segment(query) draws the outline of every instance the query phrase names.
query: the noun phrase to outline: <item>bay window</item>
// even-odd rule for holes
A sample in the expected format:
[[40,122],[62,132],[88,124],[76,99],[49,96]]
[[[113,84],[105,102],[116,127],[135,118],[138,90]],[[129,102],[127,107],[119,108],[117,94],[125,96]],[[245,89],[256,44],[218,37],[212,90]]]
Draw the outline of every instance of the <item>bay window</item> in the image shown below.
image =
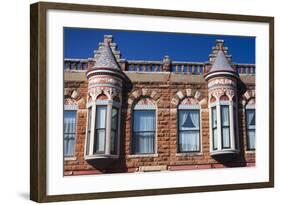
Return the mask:
[[229,154],[238,152],[238,138],[236,137],[237,133],[236,108],[234,101],[220,101],[218,102],[214,102],[210,104],[210,117],[211,121],[210,124],[211,141],[210,139],[211,147],[211,155],[222,154]]
[[85,159],[108,158],[117,158],[119,153],[118,144],[119,146],[120,114],[119,110],[121,106],[119,102],[111,100],[103,99],[101,100],[97,99],[97,100],[88,104],[88,114],[87,133],[85,145]]

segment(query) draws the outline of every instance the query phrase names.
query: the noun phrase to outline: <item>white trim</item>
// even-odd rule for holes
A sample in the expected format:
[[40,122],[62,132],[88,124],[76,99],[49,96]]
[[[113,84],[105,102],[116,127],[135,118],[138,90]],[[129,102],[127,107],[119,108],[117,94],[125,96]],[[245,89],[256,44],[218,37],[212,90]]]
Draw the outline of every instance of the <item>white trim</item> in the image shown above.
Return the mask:
[[207,81],[210,77],[214,76],[219,75],[228,75],[233,76],[237,78],[238,76],[238,74],[233,74],[235,73],[222,71],[220,72],[216,72],[208,74],[205,78]]
[[211,156],[223,154],[238,154],[240,151],[236,149],[225,149],[221,150],[215,150],[210,153]]
[[64,105],[64,109],[65,111],[69,111],[73,110],[74,111],[78,110],[78,105],[73,104],[75,105],[72,104],[70,105]]
[[255,106],[256,108],[255,104],[247,104],[245,107],[245,109],[256,109]]
[[133,154],[127,155],[127,158],[141,158],[154,157],[158,157],[158,154],[156,153],[152,154]]
[[140,105],[136,104],[134,107],[134,110],[156,110],[156,106],[154,105]]
[[[203,110],[200,105],[196,104],[197,105],[184,105],[181,109],[179,104],[178,108],[176,110],[176,123],[177,127],[176,138],[176,157],[178,153],[179,155],[178,156],[185,156],[185,154],[188,155],[200,154],[203,153],[203,146],[202,125],[202,114]],[[200,141],[199,147],[199,151],[191,151],[179,152],[178,146],[179,138],[179,115],[178,111],[181,110],[198,110],[199,112],[199,143]],[[191,130],[196,130],[198,129],[190,128],[188,129]],[[183,154],[184,155],[181,155],[179,154]]]
[[217,122],[217,150],[222,150],[222,137],[221,122],[221,108],[220,104],[217,104],[216,106]]
[[200,109],[201,106],[197,104],[193,105],[190,105],[180,104],[178,107],[179,110],[184,109],[192,110],[193,109]]
[[110,155],[111,153],[111,128],[112,112],[112,104],[110,103],[108,103],[106,109],[107,107],[106,120],[106,129],[105,134],[106,132],[105,141],[105,153],[106,155]]
[[64,161],[74,161],[78,158],[75,156],[65,156],[64,159]]
[[[89,114],[89,110],[90,108],[93,109],[90,107],[88,107],[87,112],[86,127],[85,139],[84,144],[84,158],[86,158],[87,154],[86,155],[87,148],[88,134],[88,128]],[[89,154],[90,152],[90,144],[89,146]],[[90,136],[89,139],[90,141]],[[91,135],[91,132],[90,133]]]

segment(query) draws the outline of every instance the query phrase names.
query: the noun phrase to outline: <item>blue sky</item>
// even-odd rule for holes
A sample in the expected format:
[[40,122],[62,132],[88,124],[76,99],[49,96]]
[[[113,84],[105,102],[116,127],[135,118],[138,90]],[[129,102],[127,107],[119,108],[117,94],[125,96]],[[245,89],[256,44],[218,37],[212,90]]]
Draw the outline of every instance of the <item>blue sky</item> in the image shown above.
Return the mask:
[[132,31],[100,29],[64,28],[64,58],[86,58],[93,57],[93,51],[97,49],[98,43],[103,41],[103,36],[106,34],[113,35],[113,41],[117,43],[118,48],[121,52],[123,58],[130,60],[162,60],[164,55],[169,55],[172,60],[185,61],[204,62],[208,60],[208,56],[211,52],[211,48],[215,45],[215,39],[221,39],[225,40],[225,46],[229,47],[229,52],[232,56],[233,62],[238,63],[255,63],[255,37],[230,36],[216,35],[208,35],[180,33],[149,32],[143,31]]

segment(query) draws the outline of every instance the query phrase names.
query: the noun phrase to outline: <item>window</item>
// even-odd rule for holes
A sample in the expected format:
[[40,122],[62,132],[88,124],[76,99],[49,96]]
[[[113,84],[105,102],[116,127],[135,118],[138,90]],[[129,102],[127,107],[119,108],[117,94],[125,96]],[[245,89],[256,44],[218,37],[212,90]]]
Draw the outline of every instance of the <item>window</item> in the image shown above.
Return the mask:
[[217,150],[218,149],[217,144],[217,116],[216,107],[212,107],[212,128],[213,144],[213,150]]
[[118,158],[119,152],[118,146],[119,144],[119,130],[120,124],[119,120],[120,116],[120,112],[119,110],[121,106],[118,101],[111,100],[107,100],[106,96],[102,95],[101,97],[92,102],[88,103],[88,114],[87,135],[85,145],[85,154],[84,156],[86,160],[89,160],[101,158]]
[[235,101],[227,101],[225,97],[222,101],[216,102],[212,102],[210,106],[210,116],[211,120],[210,125],[210,132],[212,136],[211,143],[213,147],[210,147],[211,151],[211,155],[230,154],[235,154],[239,153],[239,140],[237,130],[237,119],[236,106]]
[[87,136],[86,151],[86,155],[90,154],[89,153],[90,140],[91,132],[92,115],[92,108],[91,106],[88,110],[88,116],[87,131]]
[[193,110],[189,109],[191,110],[179,110],[178,118],[179,116],[178,123],[178,151],[181,152],[196,152],[200,151],[200,125],[199,127],[200,117],[199,110]]
[[111,121],[111,143],[110,147],[111,151],[112,154],[116,154],[117,152],[117,142],[116,138],[117,140],[118,129],[117,131],[118,125],[118,109],[114,107],[112,108]]
[[64,156],[66,157],[70,156],[74,156],[75,147],[76,129],[76,111],[72,110],[65,110],[64,113]]
[[96,109],[96,117],[95,134],[95,153],[99,153],[101,154],[105,153],[106,129],[106,115],[107,107],[105,106],[97,106]]
[[154,148],[155,134],[155,110],[147,110],[143,109],[145,110],[134,110],[133,117],[133,153],[136,154],[151,154],[155,152]]
[[230,130],[229,113],[229,106],[227,105],[222,105],[221,108],[221,124],[222,140],[222,148],[230,148]]
[[255,150],[255,109],[246,109],[246,113],[247,129],[247,149],[250,150]]

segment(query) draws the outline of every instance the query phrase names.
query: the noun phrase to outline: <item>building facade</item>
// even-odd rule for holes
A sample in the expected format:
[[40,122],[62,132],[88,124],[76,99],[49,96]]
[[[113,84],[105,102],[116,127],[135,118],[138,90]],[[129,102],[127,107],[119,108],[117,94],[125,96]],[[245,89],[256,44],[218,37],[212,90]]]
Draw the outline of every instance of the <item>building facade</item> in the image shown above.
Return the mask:
[[232,167],[242,167],[255,166],[255,64],[237,64],[233,63],[223,40],[217,40],[211,51],[208,62],[186,62],[174,61],[167,56],[161,61],[142,61],[121,59],[121,54],[110,35],[104,35],[104,41],[100,43],[92,58],[84,59],[64,59],[64,175],[76,175],[106,173],[140,172],[153,171],[168,171]]

